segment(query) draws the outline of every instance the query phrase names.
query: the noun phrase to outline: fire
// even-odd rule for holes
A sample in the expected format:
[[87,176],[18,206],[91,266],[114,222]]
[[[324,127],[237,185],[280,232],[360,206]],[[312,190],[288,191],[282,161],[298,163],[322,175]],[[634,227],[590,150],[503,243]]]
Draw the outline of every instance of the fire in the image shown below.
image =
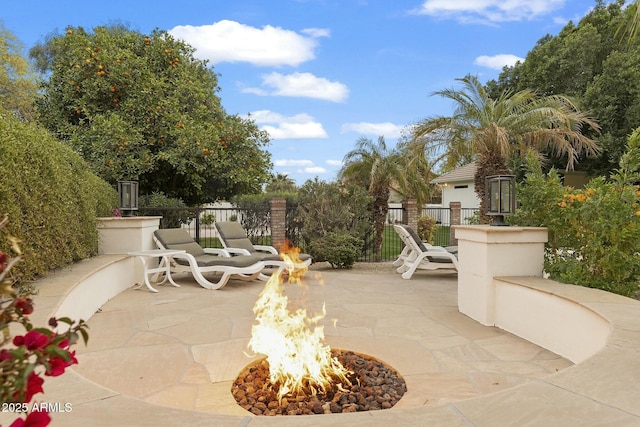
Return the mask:
[[[331,348],[324,343],[324,328],[317,323],[326,315],[324,307],[321,314],[309,317],[305,308],[300,308],[292,312],[288,308],[288,297],[283,294],[284,271],[281,270],[271,276],[255,305],[253,310],[256,315],[256,321],[252,328],[252,336],[248,346],[253,352],[264,354],[269,365],[270,382],[278,388],[278,399],[290,393],[295,394],[305,391],[314,394],[325,391],[330,384],[338,384],[351,385],[346,376],[349,372],[336,358],[331,358]],[[307,268],[298,258],[299,248],[295,248],[286,252],[282,252],[281,256],[287,265],[288,283],[302,285],[302,278]]]

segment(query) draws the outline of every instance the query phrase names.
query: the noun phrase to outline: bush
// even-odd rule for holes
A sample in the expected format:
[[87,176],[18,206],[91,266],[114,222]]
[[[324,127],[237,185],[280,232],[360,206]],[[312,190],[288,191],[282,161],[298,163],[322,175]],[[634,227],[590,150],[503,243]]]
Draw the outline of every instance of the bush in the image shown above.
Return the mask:
[[329,261],[334,267],[349,268],[359,258],[363,248],[365,236],[372,231],[372,222],[370,218],[369,206],[371,201],[365,190],[356,186],[346,186],[340,183],[327,183],[317,179],[309,180],[299,188],[296,216],[308,253],[312,255],[316,261]]
[[163,192],[155,192],[149,195],[144,195],[139,197],[140,213],[144,215],[157,216],[162,216],[160,223],[160,228],[180,228],[184,224],[190,223],[194,218],[194,213],[188,209],[184,202],[180,199],[168,197]]
[[418,218],[417,223],[418,228],[417,232],[419,236],[422,240],[432,244],[434,243],[434,239],[436,228],[436,221],[434,218],[427,215],[423,215]]
[[310,251],[314,258],[314,261],[321,262],[326,261],[330,263],[333,268],[351,268],[360,255],[362,248],[362,241],[346,232],[331,232],[324,236],[317,238],[310,243]]
[[[117,205],[117,193],[110,185],[93,174],[87,164],[70,148],[58,142],[45,130],[37,125],[20,121],[12,113],[4,113],[0,108],[0,158],[2,162],[0,169],[0,210],[10,218],[8,233],[20,239],[23,251],[30,254],[13,271],[21,277],[20,284],[46,273],[50,270],[98,254],[98,234],[95,219],[100,216],[110,216]],[[0,245],[0,251],[9,252],[9,243],[2,241]]]
[[553,171],[547,176],[542,175],[538,160],[530,159],[529,168],[525,183],[519,187],[518,196],[521,206],[513,219],[518,225],[543,226],[548,228],[549,237],[545,261],[545,269],[555,280],[600,289],[632,297],[637,290],[640,273],[640,188],[637,184],[640,180],[640,134],[636,133],[629,139],[628,152],[622,156],[619,169],[609,182],[601,177],[591,180],[584,189],[578,190],[563,186],[557,174]]
[[314,181],[309,180],[299,188],[297,216],[301,224],[303,238],[309,243],[332,232],[344,232],[363,241],[366,235],[372,232],[372,222],[369,207],[371,200],[365,190],[356,186],[348,186],[338,183],[328,183],[320,181],[316,178]]
[[215,223],[216,219],[216,217],[214,213],[207,213],[203,214],[200,220],[200,224],[207,226],[211,226]]

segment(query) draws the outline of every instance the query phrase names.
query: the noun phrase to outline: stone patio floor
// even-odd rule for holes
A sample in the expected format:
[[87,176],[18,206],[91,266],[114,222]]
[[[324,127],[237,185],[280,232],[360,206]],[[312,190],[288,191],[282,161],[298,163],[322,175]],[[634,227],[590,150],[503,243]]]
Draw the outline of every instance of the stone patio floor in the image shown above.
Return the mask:
[[[181,419],[185,425],[257,426],[262,425],[390,425],[474,425],[445,407],[448,402],[470,399],[510,388],[547,376],[572,365],[568,360],[497,328],[485,327],[457,311],[457,274],[420,271],[410,280],[403,280],[390,263],[375,265],[359,265],[352,270],[332,270],[321,264],[314,265],[305,277],[306,287],[285,285],[290,300],[304,305],[310,313],[316,313],[326,306],[325,329],[326,342],[332,347],[372,355],[396,369],[406,380],[408,391],[394,408],[384,411],[372,411],[369,416],[346,414],[342,416],[255,417],[236,404],[230,392],[232,382],[240,371],[256,357],[245,355],[254,317],[252,307],[263,288],[263,282],[232,281],[221,290],[213,291],[202,288],[188,276],[174,275],[181,288],[162,285],[156,295],[145,289],[128,289],[108,302],[89,320],[90,344],[77,346],[79,364],[60,378],[46,379],[43,401],[73,402],[73,412],[53,414],[53,426],[103,425],[121,426],[174,425]],[[425,413],[415,410],[426,406],[439,406],[444,409]],[[0,424],[9,425],[8,414],[0,414]],[[387,413],[377,423],[375,412]]]

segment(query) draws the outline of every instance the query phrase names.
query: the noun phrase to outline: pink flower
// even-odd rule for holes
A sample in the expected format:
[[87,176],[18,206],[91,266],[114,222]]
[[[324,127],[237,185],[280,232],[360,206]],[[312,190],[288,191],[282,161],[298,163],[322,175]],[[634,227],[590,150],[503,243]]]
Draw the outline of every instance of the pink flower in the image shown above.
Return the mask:
[[26,419],[17,418],[9,427],[45,427],[50,423],[51,419],[49,415],[46,411],[36,411],[27,415]]

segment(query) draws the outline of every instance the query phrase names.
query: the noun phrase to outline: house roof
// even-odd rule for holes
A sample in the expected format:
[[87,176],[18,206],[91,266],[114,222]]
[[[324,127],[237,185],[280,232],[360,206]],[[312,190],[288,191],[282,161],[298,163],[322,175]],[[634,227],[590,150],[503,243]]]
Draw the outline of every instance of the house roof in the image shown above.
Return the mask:
[[460,167],[450,172],[444,174],[430,181],[433,183],[440,184],[455,182],[468,181],[473,181],[477,167],[476,169],[476,164],[477,163],[473,162],[466,165]]

